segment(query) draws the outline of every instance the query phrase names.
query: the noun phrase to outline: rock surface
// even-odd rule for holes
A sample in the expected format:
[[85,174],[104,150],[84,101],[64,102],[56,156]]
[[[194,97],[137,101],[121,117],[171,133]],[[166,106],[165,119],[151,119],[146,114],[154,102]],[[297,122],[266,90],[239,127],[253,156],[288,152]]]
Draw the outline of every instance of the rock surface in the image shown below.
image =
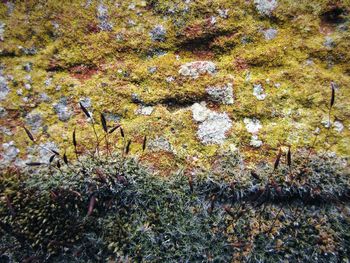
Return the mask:
[[200,140],[203,144],[223,144],[226,138],[226,132],[228,132],[232,126],[232,122],[226,113],[218,113],[206,108],[205,104],[200,104],[196,103],[191,107],[194,120],[199,123],[198,128],[197,135]]
[[[350,156],[350,125],[348,116],[350,91],[350,70],[349,11],[345,1],[337,1],[337,8],[325,1],[258,0],[244,1],[179,1],[132,1],[82,0],[58,3],[50,0],[44,3],[32,1],[8,1],[0,6],[0,145],[13,141],[19,152],[15,159],[26,160],[26,154],[36,156],[26,148],[31,144],[21,126],[25,125],[41,143],[50,141],[66,151],[70,158],[75,158],[71,143],[72,132],[75,128],[80,139],[88,145],[95,136],[91,126],[92,122],[80,109],[79,101],[93,117],[98,137],[104,136],[99,114],[104,113],[109,130],[117,124],[122,125],[127,138],[132,140],[131,154],[138,154],[145,135],[150,141],[165,137],[171,146],[144,152],[143,160],[168,175],[182,165],[186,167],[199,166],[209,168],[218,155],[230,145],[235,145],[251,162],[273,159],[281,141],[297,149],[312,145],[315,129],[319,129],[316,150],[322,150],[325,144],[333,142],[329,150],[341,156]],[[330,119],[331,129],[327,128],[332,83],[336,83],[335,100]],[[121,140],[117,131],[113,136],[120,147]]]
[[179,74],[186,77],[198,78],[200,75],[209,74],[214,74],[216,71],[216,66],[213,62],[209,61],[197,61],[193,62],[190,62],[185,64],[180,67]]

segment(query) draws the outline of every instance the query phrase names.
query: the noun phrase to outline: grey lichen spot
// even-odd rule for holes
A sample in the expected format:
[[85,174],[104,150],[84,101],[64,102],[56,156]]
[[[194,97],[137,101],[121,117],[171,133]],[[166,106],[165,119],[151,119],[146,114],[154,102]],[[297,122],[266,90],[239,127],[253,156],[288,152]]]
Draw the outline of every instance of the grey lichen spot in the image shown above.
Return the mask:
[[226,19],[230,16],[228,14],[229,10],[230,9],[219,9],[217,10],[220,17],[224,19]]
[[153,74],[157,71],[157,67],[153,66],[148,68],[148,72],[151,74]]
[[259,100],[263,100],[265,99],[267,95],[264,92],[264,90],[261,84],[253,84],[253,95]]
[[42,126],[42,117],[40,113],[30,113],[26,116],[25,120],[27,125],[30,126],[32,131],[37,133]]
[[0,106],[0,118],[4,118],[7,114],[7,113],[6,109]]
[[12,132],[9,128],[5,127],[1,127],[0,125],[0,132],[7,136],[12,136],[13,134]]
[[163,42],[165,40],[166,36],[166,29],[161,25],[157,25],[151,30],[149,34],[152,40],[154,41],[158,41]]
[[245,123],[246,128],[248,132],[252,134],[250,145],[253,147],[258,148],[262,146],[263,142],[259,139],[257,134],[262,127],[262,126],[259,120],[255,118],[252,119],[248,118],[244,118],[243,122]]
[[72,110],[68,107],[67,99],[68,98],[62,97],[58,103],[54,104],[53,105],[54,109],[58,116],[59,120],[64,121],[68,121],[72,115],[73,114]]
[[232,122],[225,112],[223,113],[218,113],[209,109],[207,109],[204,103],[201,104],[195,103],[191,108],[193,115],[194,120],[199,122],[198,130],[197,135],[200,141],[204,144],[223,144],[226,138],[226,133],[232,126]]
[[148,149],[152,151],[160,151],[173,152],[173,149],[170,143],[166,138],[162,137],[158,137],[154,139],[151,139],[148,144]]
[[2,150],[3,148],[1,155],[3,164],[4,163],[9,163],[14,161],[18,155],[20,151],[15,145],[16,144],[12,141],[5,143],[2,144]]
[[79,99],[79,101],[85,108],[90,109],[92,105],[92,103],[91,98],[87,97],[83,97]]
[[258,12],[262,15],[270,16],[272,13],[276,8],[278,4],[277,0],[254,0],[254,3],[256,7]]
[[0,41],[4,41],[5,25],[6,27],[5,23],[4,23],[0,21]]
[[43,102],[50,102],[51,100],[50,96],[47,95],[47,93],[41,93],[39,96],[39,100]]
[[243,122],[245,123],[246,128],[248,132],[254,134],[258,133],[258,132],[262,127],[262,126],[259,119],[254,118],[252,119],[248,118],[244,118]]
[[258,137],[257,135],[252,135],[250,143],[251,146],[257,148],[261,147],[263,143]]
[[331,49],[335,47],[335,43],[333,38],[329,36],[328,35],[325,39],[324,43],[322,44],[329,49]]
[[233,87],[232,83],[229,83],[225,85],[220,87],[215,87],[209,86],[206,90],[212,101],[218,102],[226,105],[230,105],[234,103],[233,92]]
[[344,128],[344,126],[342,122],[337,120],[338,121],[334,121],[333,126],[334,126],[334,130],[338,132],[342,132]]
[[213,75],[216,71],[216,66],[213,62],[209,61],[197,61],[193,62],[190,62],[185,64],[180,67],[179,74],[186,77],[198,78],[200,75],[209,74]]
[[23,69],[27,72],[28,72],[32,71],[33,63],[32,62],[28,62],[23,65]]
[[272,39],[276,38],[277,34],[278,34],[278,30],[271,28],[267,29],[262,31],[263,34],[265,39],[268,40],[274,40]]
[[105,113],[104,115],[107,121],[115,122],[119,122],[121,118],[118,114],[110,113]]
[[97,8],[97,17],[100,23],[99,24],[99,28],[103,31],[110,31],[113,29],[113,25],[109,22],[108,15],[108,10],[106,6],[104,5],[102,1],[101,1]]
[[197,103],[193,104],[191,108],[192,112],[193,118],[196,122],[202,122],[206,120],[208,116],[211,111],[212,110],[207,109],[206,106],[205,102],[200,103],[202,104]]
[[37,54],[37,49],[34,47],[26,48],[22,46],[18,46],[18,48],[23,54],[28,55],[33,55]]
[[2,73],[2,70],[0,70],[0,101],[5,99],[10,91],[10,88],[8,87],[8,83],[5,77]]
[[7,10],[7,14],[10,15],[12,14],[15,8],[15,4],[14,3],[10,1],[6,1]]
[[135,112],[136,115],[144,115],[148,116],[152,114],[153,110],[153,107],[151,106],[140,106]]
[[47,78],[44,82],[44,85],[47,87],[51,85],[52,83],[53,78],[51,77]]
[[131,100],[134,104],[135,103],[139,104],[143,102],[139,95],[135,93],[132,93],[131,96]]

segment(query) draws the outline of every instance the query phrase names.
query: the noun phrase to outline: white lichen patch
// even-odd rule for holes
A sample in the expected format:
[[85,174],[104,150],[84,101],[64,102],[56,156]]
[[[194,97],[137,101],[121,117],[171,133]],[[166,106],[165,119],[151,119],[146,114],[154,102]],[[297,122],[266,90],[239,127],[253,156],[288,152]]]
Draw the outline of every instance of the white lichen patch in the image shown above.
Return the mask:
[[257,135],[252,135],[250,143],[250,146],[257,148],[261,147],[263,143],[258,137]]
[[268,29],[262,31],[262,32],[264,36],[265,40],[272,40],[277,37],[278,31],[276,29],[270,28]]
[[206,120],[208,116],[211,111],[210,110],[206,108],[206,106],[205,102],[200,103],[202,104],[196,103],[191,106],[191,107],[193,118],[196,122],[202,122]]
[[248,132],[254,134],[258,133],[258,132],[262,127],[262,126],[259,119],[254,118],[252,119],[248,118],[244,118],[243,122],[245,123],[246,128]]
[[0,21],[0,41],[4,41],[5,26],[5,23],[4,23]]
[[254,3],[256,7],[259,14],[263,15],[270,16],[275,9],[276,9],[277,5],[278,5],[277,0],[254,0]]
[[223,144],[226,138],[226,133],[232,126],[232,121],[225,112],[223,113],[219,113],[210,110],[205,107],[205,104],[200,104],[196,103],[191,107],[192,111],[194,120],[200,123],[198,127],[197,135],[200,141],[204,144]]
[[263,88],[261,84],[254,84],[253,87],[253,95],[259,100],[263,100],[265,99],[267,95],[265,93]]
[[148,116],[151,115],[153,111],[153,107],[151,106],[140,106],[136,111],[135,109],[135,114],[138,115],[144,115]]
[[333,124],[334,128],[334,130],[338,132],[342,132],[344,128],[344,127],[343,123],[339,121],[335,121]]
[[213,62],[209,61],[197,61],[193,62],[190,62],[185,64],[180,67],[179,74],[186,77],[198,78],[200,75],[209,74],[214,74],[216,71],[216,66]]
[[206,88],[206,91],[210,97],[211,100],[217,102],[227,105],[230,105],[234,103],[233,92],[233,87],[232,83],[225,84],[227,85],[216,87],[210,86]]
[[152,151],[160,151],[173,152],[173,148],[170,143],[166,138],[162,137],[158,137],[154,139],[151,139],[148,143],[148,149],[150,149]]
[[258,148],[264,143],[259,139],[257,134],[262,127],[262,126],[259,119],[254,118],[252,119],[248,118],[244,118],[243,122],[245,123],[246,128],[248,132],[252,134],[250,145],[253,147]]
[[2,162],[7,163],[11,162],[15,160],[20,151],[15,145],[14,141],[9,141],[11,142],[3,143],[2,146],[2,151],[1,155],[2,159]]
[[4,75],[3,77],[1,70],[0,72],[0,100],[4,100],[7,96],[10,91],[9,86],[8,88],[8,83],[5,77]]

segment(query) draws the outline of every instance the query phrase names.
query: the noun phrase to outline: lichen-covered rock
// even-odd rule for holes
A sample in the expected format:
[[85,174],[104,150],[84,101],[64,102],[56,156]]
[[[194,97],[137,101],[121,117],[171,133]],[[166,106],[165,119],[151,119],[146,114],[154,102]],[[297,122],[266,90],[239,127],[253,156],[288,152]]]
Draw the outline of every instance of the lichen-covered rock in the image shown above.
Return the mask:
[[197,133],[199,140],[204,144],[223,144],[226,138],[226,134],[232,126],[232,122],[226,113],[218,113],[206,108],[204,104],[200,104],[196,103],[191,107],[194,120],[199,123]]
[[33,63],[29,62],[28,62],[23,65],[23,69],[28,72],[32,71]]
[[193,62],[190,62],[185,64],[180,67],[179,74],[186,77],[198,78],[200,75],[207,74],[214,74],[216,71],[216,66],[213,62],[209,61],[197,61]]
[[252,119],[248,118],[244,118],[243,122],[245,123],[246,128],[248,132],[254,134],[258,133],[262,126],[259,120],[255,118]]
[[5,108],[0,106],[0,118],[4,118],[7,114],[7,112]]
[[254,3],[259,13],[262,15],[270,16],[272,13],[276,8],[278,4],[277,0],[254,0]]
[[152,151],[160,151],[173,152],[173,149],[169,141],[165,138],[161,136],[154,139],[149,140],[148,144],[147,144],[148,149]]
[[5,26],[5,24],[4,23],[0,21],[0,41],[4,41]]
[[263,142],[257,137],[259,136],[255,134],[253,135],[252,135],[250,143],[250,147],[251,146],[255,148],[258,148],[262,146]]
[[148,116],[152,114],[153,110],[153,107],[151,106],[140,106],[135,112],[135,114],[140,115],[144,115]]
[[272,39],[276,38],[277,34],[278,34],[278,30],[271,28],[267,29],[262,31],[262,32],[266,40],[274,40]]
[[8,83],[5,77],[2,73],[2,70],[0,70],[0,101],[5,99],[10,91],[10,88],[8,87]]
[[206,90],[212,101],[218,102],[226,105],[230,105],[234,103],[233,92],[233,87],[232,83],[225,84],[227,85],[216,87],[210,86],[206,88]]
[[324,43],[324,46],[330,49],[331,49],[335,47],[335,43],[333,38],[329,36],[328,35],[325,39],[323,45]]
[[63,97],[59,100],[59,102],[55,104],[53,104],[54,109],[58,116],[59,120],[64,121],[68,121],[72,115],[73,113],[69,106],[68,105],[67,98]]
[[265,93],[263,88],[261,84],[254,84],[253,87],[253,95],[259,100],[263,100],[265,99],[267,95]]
[[2,146],[2,151],[1,155],[2,159],[2,162],[7,163],[14,161],[18,155],[20,151],[15,145],[14,141],[9,141],[11,142],[3,143]]
[[50,158],[53,154],[52,150],[58,152],[59,152],[59,148],[58,147],[54,142],[48,141],[49,142],[42,143],[37,147],[35,148],[37,152],[38,151],[40,159],[39,161],[43,163],[49,163]]
[[203,101],[201,104],[197,103],[193,104],[191,107],[193,118],[196,122],[203,122],[208,116],[211,111],[207,108],[206,109],[206,105]]
[[38,132],[39,130],[42,126],[42,115],[39,113],[32,112],[34,113],[29,113],[26,117],[26,124],[32,128],[30,129],[34,132]]
[[333,123],[334,129],[335,130],[338,132],[342,132],[344,128],[344,126],[342,122],[340,121],[336,121]]
[[109,22],[108,10],[106,4],[105,6],[102,0],[99,5],[97,7],[97,17],[100,23],[99,24],[99,28],[103,31],[110,31],[113,29],[113,25]]
[[149,32],[150,36],[153,41],[164,41],[166,37],[166,30],[164,26],[162,25],[157,25]]

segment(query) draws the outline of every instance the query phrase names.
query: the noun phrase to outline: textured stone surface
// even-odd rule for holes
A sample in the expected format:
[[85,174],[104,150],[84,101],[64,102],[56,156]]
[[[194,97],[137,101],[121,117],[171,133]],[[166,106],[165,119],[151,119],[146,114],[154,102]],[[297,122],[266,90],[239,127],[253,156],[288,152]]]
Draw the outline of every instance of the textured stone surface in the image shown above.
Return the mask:
[[4,75],[2,75],[1,69],[0,71],[0,101],[5,99],[10,91],[10,88],[8,87],[8,83]]
[[198,78],[200,75],[207,74],[214,74],[216,71],[216,66],[213,62],[209,61],[197,61],[193,62],[190,62],[185,64],[180,67],[179,74],[186,77]]
[[147,115],[147,116],[151,115],[153,111],[153,107],[149,106],[142,106],[136,110],[135,113],[135,114],[142,115]]
[[153,41],[164,41],[166,36],[166,30],[163,25],[158,25],[154,27],[150,32],[150,36]]
[[4,143],[2,144],[2,148],[3,150],[1,154],[2,160],[5,164],[12,162],[15,160],[20,151],[18,148],[16,148],[14,141],[9,141],[11,142]]
[[[104,113],[110,128],[119,123],[124,128],[127,138],[132,140],[131,154],[139,152],[142,137],[146,135],[150,140],[162,137],[171,142],[172,153],[161,154],[145,152],[144,160],[168,172],[176,167],[175,161],[189,167],[196,165],[209,167],[220,151],[233,144],[250,160],[273,159],[281,142],[298,149],[312,145],[315,129],[319,129],[316,150],[323,150],[325,144],[331,143],[330,150],[340,155],[349,156],[350,125],[348,116],[350,91],[349,62],[350,58],[349,25],[350,20],[348,6],[344,1],[337,1],[337,8],[325,1],[312,0],[298,2],[290,0],[212,1],[132,1],[82,0],[66,2],[49,0],[44,3],[29,1],[8,1],[0,7],[1,36],[0,45],[0,100],[4,115],[0,119],[1,135],[0,144],[12,141],[20,151],[16,158],[26,160],[28,138],[19,126],[26,125],[43,144],[48,139],[67,152],[70,157],[74,157],[70,137],[75,127],[82,141],[93,135],[90,121],[80,109],[80,101],[94,117],[98,137],[103,135],[99,114]],[[328,121],[328,110],[331,94],[330,83],[337,83],[335,90],[335,104],[331,112],[329,130],[321,120]],[[120,144],[117,131],[112,137]],[[244,118],[249,118],[253,123],[246,125]],[[214,130],[221,126],[225,128],[225,132]],[[257,118],[263,126],[258,129]]]
[[267,95],[265,93],[264,89],[261,84],[254,84],[253,87],[253,95],[259,100],[263,100],[265,99]]
[[209,95],[211,100],[217,102],[219,102],[223,104],[230,105],[234,103],[233,92],[233,85],[230,83],[227,84],[223,86],[216,87],[212,87],[212,86],[206,88],[206,90]]
[[266,40],[272,40],[277,37],[278,31],[276,29],[270,28],[262,31],[264,36]]
[[73,113],[68,105],[67,98],[64,97],[60,99],[58,103],[54,104],[53,107],[58,116],[59,120],[64,121],[65,121],[69,120]]
[[277,0],[254,0],[254,4],[255,4],[258,11],[261,15],[265,15],[270,16],[271,14],[276,8],[278,4]]
[[199,123],[197,133],[198,137],[203,144],[221,144],[225,142],[226,136],[226,132],[228,132],[232,125],[232,121],[227,115],[226,113],[218,113],[206,108],[204,103],[203,105],[196,103],[191,107],[194,120]]

